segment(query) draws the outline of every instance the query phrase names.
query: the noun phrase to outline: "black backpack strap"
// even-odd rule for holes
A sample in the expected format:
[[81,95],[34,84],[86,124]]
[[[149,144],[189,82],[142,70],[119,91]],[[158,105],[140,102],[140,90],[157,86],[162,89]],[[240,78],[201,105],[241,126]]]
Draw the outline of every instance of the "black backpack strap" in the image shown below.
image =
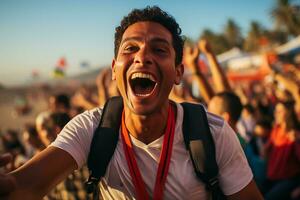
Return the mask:
[[189,151],[194,168],[196,174],[199,179],[206,184],[207,189],[211,191],[212,197],[213,200],[218,200],[225,199],[225,197],[219,186],[218,176],[219,174],[218,166],[216,160],[215,146],[214,141],[211,134],[208,122],[206,112],[203,106],[199,104],[183,103],[181,104],[184,110],[183,129],[183,134],[186,147]]
[[95,132],[92,140],[87,164],[90,172],[89,180],[86,183],[86,189],[88,193],[94,193],[94,200],[99,194],[98,184],[101,178],[105,175],[106,169],[112,157],[116,147],[118,140],[119,133],[119,129],[121,122],[123,106],[123,102],[121,97],[113,97],[106,102],[104,106],[99,125]]

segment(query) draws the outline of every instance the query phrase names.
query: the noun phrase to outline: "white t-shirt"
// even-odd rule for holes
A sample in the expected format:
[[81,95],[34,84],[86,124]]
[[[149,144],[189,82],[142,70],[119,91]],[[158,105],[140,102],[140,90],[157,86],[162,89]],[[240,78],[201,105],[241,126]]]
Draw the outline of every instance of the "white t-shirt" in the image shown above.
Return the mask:
[[[239,191],[249,184],[253,177],[252,173],[236,135],[229,125],[220,118],[208,112],[208,118],[209,124],[216,147],[216,158],[219,168],[220,177],[219,178],[221,188],[226,195],[230,195]],[[163,199],[207,199],[207,193],[205,189],[205,185],[197,179],[189,154],[185,147],[182,130],[183,114],[183,107],[177,103],[177,115],[174,139],[169,171],[166,182]],[[79,168],[86,163],[93,134],[99,123],[102,110],[98,108],[85,112],[77,116],[69,122],[51,145],[62,149],[68,152],[76,161]],[[105,175],[101,180],[100,184],[102,199],[135,199],[135,190],[123,151],[122,141],[119,136],[119,140],[113,156],[110,162]],[[140,171],[148,192],[152,197],[163,139],[163,135],[160,138],[147,145],[131,136],[131,138],[137,161]]]

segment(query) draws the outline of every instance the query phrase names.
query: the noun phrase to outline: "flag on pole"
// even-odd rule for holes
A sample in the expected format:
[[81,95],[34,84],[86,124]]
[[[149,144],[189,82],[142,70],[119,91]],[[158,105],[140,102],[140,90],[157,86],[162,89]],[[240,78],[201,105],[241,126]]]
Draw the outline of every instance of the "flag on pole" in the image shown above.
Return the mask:
[[56,67],[59,68],[63,69],[67,67],[67,63],[65,58],[63,57],[61,57],[58,61]]

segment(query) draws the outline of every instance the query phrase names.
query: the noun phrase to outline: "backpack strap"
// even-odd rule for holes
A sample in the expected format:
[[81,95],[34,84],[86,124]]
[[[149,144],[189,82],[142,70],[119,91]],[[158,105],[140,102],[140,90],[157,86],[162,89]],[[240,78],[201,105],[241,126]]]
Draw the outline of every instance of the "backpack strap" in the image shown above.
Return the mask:
[[99,192],[98,185],[100,178],[104,176],[108,165],[112,157],[116,147],[118,140],[119,133],[119,129],[121,122],[122,113],[123,107],[123,102],[121,97],[112,97],[105,103],[101,117],[99,125],[95,132],[92,140],[87,164],[90,172],[90,175],[88,180],[85,184],[87,192],[90,193],[94,192],[94,199],[98,196]]
[[183,134],[186,147],[189,151],[194,168],[196,174],[199,179],[206,184],[206,188],[211,191],[212,197],[213,200],[218,200],[225,199],[225,197],[219,186],[218,176],[219,174],[218,166],[216,161],[215,146],[214,141],[211,134],[208,122],[206,112],[203,106],[199,104],[181,103],[183,107],[184,111],[183,128]]

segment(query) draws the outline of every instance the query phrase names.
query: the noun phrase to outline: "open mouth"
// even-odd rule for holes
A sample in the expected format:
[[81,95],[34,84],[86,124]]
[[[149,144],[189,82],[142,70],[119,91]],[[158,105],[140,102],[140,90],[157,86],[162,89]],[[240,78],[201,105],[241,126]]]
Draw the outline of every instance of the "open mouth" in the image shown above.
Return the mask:
[[132,74],[132,75],[129,82],[132,89],[132,90],[136,96],[140,96],[143,97],[148,96],[152,94],[155,88],[156,84],[155,78],[150,74],[148,74],[139,72]]

